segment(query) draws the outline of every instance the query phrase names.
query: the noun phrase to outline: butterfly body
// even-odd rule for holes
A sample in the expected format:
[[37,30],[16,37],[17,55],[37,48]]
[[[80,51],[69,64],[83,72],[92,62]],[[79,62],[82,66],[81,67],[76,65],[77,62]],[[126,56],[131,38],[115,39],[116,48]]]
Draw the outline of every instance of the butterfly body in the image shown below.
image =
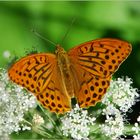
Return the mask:
[[67,52],[59,45],[56,46],[55,54],[49,53],[43,53],[33,54],[20,59],[16,63],[12,65],[8,71],[9,76],[12,81],[24,87],[33,93],[41,104],[52,112],[59,113],[64,113],[71,110],[71,98],[75,97],[80,107],[84,108],[86,107],[93,106],[102,99],[103,96],[106,92],[109,86],[112,75],[118,68],[123,61],[127,58],[131,51],[131,45],[127,42],[121,40],[115,39],[106,38],[100,39],[90,41],[77,46],[73,48]]
[[60,74],[62,78],[63,88],[64,86],[65,93],[68,93],[66,94],[72,98],[73,96],[74,98],[74,84],[73,86],[74,82],[74,78],[71,72],[70,67],[71,65],[67,52],[59,45],[56,46],[56,51],[55,51],[57,59],[57,62]]

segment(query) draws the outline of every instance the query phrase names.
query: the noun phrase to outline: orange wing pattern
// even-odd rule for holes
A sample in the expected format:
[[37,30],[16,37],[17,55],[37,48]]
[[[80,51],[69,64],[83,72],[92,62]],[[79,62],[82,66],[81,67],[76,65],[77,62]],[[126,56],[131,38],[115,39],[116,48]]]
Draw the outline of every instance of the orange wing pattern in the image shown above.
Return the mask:
[[95,105],[102,97],[105,93],[109,85],[111,76],[118,68],[123,61],[127,58],[131,51],[131,45],[127,42],[115,39],[100,39],[92,41],[80,45],[72,49],[68,52],[68,54],[70,58],[72,70],[73,71],[77,74],[77,78],[79,82],[79,87],[78,91],[75,95],[79,103],[80,107],[85,107]]
[[17,62],[9,69],[8,73],[11,80],[20,85],[24,87],[33,93],[34,93],[37,98],[42,104],[43,106],[53,112],[62,113],[67,111],[70,110],[71,107],[70,102],[70,98],[64,93],[63,86],[59,80],[61,81],[61,75],[60,75],[56,61],[56,56],[53,54],[48,54],[43,53],[39,54],[36,54],[30,55],[21,59]]
[[[65,87],[68,83],[64,82],[63,75],[61,69],[66,70],[67,77],[72,76],[74,85],[75,96],[77,99],[80,107],[87,107],[95,105],[96,103],[100,101],[109,86],[111,77],[113,73],[117,70],[121,63],[127,58],[131,51],[131,45],[127,42],[115,39],[99,39],[97,40],[91,41],[80,45],[72,49],[68,53],[68,57],[70,61],[70,65],[66,64],[70,69],[71,73],[72,74],[68,75],[66,67],[62,67],[58,66],[57,59],[56,55],[47,53],[43,53],[30,55],[21,59],[17,62],[9,69],[8,73],[11,80],[20,85],[24,87],[33,93],[34,93],[37,98],[45,108],[49,109],[51,112],[62,113],[71,110],[71,98],[68,94]],[[58,52],[63,56],[65,52]],[[65,54],[64,61],[67,56]]]

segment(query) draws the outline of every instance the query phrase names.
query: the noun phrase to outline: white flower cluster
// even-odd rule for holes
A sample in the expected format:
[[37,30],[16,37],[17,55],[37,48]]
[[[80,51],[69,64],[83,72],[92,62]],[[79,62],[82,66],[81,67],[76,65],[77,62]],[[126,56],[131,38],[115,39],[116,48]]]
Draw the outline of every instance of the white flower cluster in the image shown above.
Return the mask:
[[32,122],[34,123],[32,124],[39,125],[44,124],[44,119],[38,114],[34,114]]
[[7,134],[11,134],[12,132],[16,132],[20,130],[30,129],[29,127],[21,123],[23,120],[24,114],[31,108],[37,107],[36,106],[36,99],[34,96],[23,89],[21,87],[14,84],[10,81],[9,80],[6,70],[2,69],[0,69],[0,137]]
[[90,130],[89,126],[92,125],[94,125],[94,122],[96,119],[97,118],[88,116],[88,114],[87,110],[84,110],[80,108],[79,107],[77,104],[76,106],[72,111],[68,112],[65,116],[61,118],[62,123],[62,127],[63,135],[72,137],[74,139],[80,140],[81,139],[88,139],[89,132]]
[[116,80],[112,80],[110,86],[110,87],[103,100],[102,99],[102,103],[106,106],[103,110],[102,114],[106,116],[105,124],[101,125],[100,126],[100,127],[102,131],[105,135],[110,137],[114,139],[118,138],[119,136],[123,134],[125,118],[124,117],[125,114],[124,113],[128,111],[132,106],[133,105],[135,104],[136,100],[139,96],[138,92],[137,94],[137,89],[136,89],[131,86],[132,82],[132,80],[131,79],[126,77],[126,79],[119,78]]
[[116,110],[117,111],[112,113],[115,115],[106,115],[106,117],[105,124],[100,125],[100,127],[102,131],[105,135],[111,137],[109,138],[115,139],[121,135],[123,134],[124,127],[123,116]]
[[110,84],[110,87],[103,100],[102,103],[108,106],[108,105],[112,104],[117,107],[123,112],[127,112],[132,106],[133,105],[136,103],[136,98],[140,97],[139,96],[138,92],[137,94],[137,89],[132,87],[131,84],[133,83],[131,78],[126,77],[126,79],[121,78],[115,79],[117,80],[112,80]]
[[140,138],[140,115],[137,119],[137,121],[134,125],[134,127],[132,127],[132,131],[136,131],[134,132],[137,134],[133,135],[133,137],[135,140],[139,140]]

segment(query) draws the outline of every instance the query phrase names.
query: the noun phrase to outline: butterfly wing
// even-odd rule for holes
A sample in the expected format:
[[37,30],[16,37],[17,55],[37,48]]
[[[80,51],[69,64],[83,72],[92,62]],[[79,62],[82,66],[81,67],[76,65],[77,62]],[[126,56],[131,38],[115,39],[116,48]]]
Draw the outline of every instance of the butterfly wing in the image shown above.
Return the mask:
[[74,85],[76,85],[75,90],[75,97],[77,98],[79,106],[83,108],[86,107],[93,106],[98,102],[99,102],[104,94],[105,94],[108,87],[110,83],[111,76],[104,78],[96,76],[84,70],[78,65],[75,62],[74,65],[71,66],[71,70],[73,75],[76,80],[74,81]]
[[109,85],[110,79],[111,79],[111,75],[115,72],[123,61],[127,58],[131,51],[131,45],[127,42],[116,39],[110,39],[106,38],[104,39],[100,39],[91,41],[80,45],[70,50],[68,53],[71,63],[71,69],[73,73],[77,73],[73,75],[78,79],[79,87],[75,95],[79,103],[80,107],[85,107],[95,105],[102,97],[105,93]]
[[11,80],[16,83],[24,87],[33,93],[34,93],[37,98],[46,109],[47,107],[50,111],[54,112],[61,113],[68,111],[71,107],[70,102],[70,97],[69,97],[64,93],[63,86],[61,82],[61,76],[57,65],[56,56],[53,54],[48,54],[43,53],[39,54],[36,54],[30,55],[21,59],[14,64],[9,70],[8,73]]

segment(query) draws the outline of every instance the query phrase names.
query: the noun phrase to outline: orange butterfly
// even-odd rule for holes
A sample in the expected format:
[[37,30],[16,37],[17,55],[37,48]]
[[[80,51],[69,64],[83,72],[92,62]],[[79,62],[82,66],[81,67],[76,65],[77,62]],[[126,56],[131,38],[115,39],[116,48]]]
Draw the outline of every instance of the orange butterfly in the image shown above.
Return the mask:
[[68,53],[59,45],[56,46],[55,54],[48,53],[44,53],[34,54],[22,58],[18,61],[9,69],[8,73],[11,80],[16,83],[24,87],[33,93],[44,107],[48,109],[52,112],[59,113],[63,113],[67,111],[71,110],[71,98],[75,97],[77,99],[79,106],[83,108],[93,106],[100,101],[109,86],[111,77],[113,73],[117,70],[120,64],[127,58],[131,51],[131,45],[127,42],[116,39],[104,38],[106,39],[99,39],[87,42],[80,45],[71,49]]

